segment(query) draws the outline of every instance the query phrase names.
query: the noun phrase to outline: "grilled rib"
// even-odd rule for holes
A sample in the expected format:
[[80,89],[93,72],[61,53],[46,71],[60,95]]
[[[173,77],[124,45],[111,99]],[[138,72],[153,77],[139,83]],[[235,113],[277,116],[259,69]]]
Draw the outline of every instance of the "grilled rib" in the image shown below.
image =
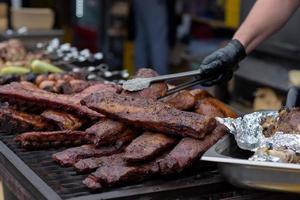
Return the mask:
[[124,183],[141,181],[156,175],[161,175],[179,172],[188,167],[196,160],[200,157],[200,155],[225,134],[227,130],[224,126],[218,125],[212,134],[207,136],[202,140],[198,140],[191,138],[183,138],[175,147],[172,151],[162,156],[151,162],[137,165],[130,165],[125,161],[123,153],[110,156],[98,159],[91,158],[91,159],[82,161],[81,163],[77,162],[77,170],[88,171],[98,167],[96,171],[89,175],[83,182],[88,187],[91,189],[99,189],[103,187],[109,187],[119,185]]
[[155,161],[153,162],[140,165],[130,166],[127,165],[123,157],[123,154],[116,154],[105,158],[100,161],[100,167],[83,181],[84,184],[91,189],[98,189],[103,186],[108,187],[119,185],[124,183],[141,181],[154,175],[155,174],[159,173],[159,168]]
[[11,108],[0,108],[0,132],[8,134],[16,134],[28,131],[31,131],[54,130],[55,127],[50,123],[47,121],[42,117],[37,115],[29,114],[15,110]]
[[208,116],[213,117],[227,117],[236,118],[237,116],[237,114],[229,108],[222,102],[214,98],[210,97],[206,98],[205,98],[198,101],[195,107],[195,112],[199,114]]
[[189,110],[193,108],[195,106],[196,102],[196,97],[192,95],[189,91],[185,90],[178,92],[170,96],[164,98],[162,101],[170,105],[171,106],[180,110]]
[[198,159],[201,155],[203,153],[211,146],[215,143],[226,134],[228,130],[224,125],[218,124],[214,131],[209,135],[207,135],[204,139],[200,140],[198,140],[191,138],[183,138],[174,148],[174,149],[163,158],[157,161],[160,169],[160,173],[163,174],[167,174],[179,172],[191,165],[194,161]]
[[123,132],[126,128],[126,127],[123,123],[109,119],[105,118],[107,119],[103,119],[86,130],[87,133],[94,136],[93,139],[94,137],[93,143],[97,146],[105,144],[110,144],[114,141],[115,141],[119,134]]
[[161,102],[154,101],[150,99],[146,99],[108,92],[103,92],[99,93],[93,94],[83,99],[82,103],[90,108],[108,116],[112,118],[117,119],[131,125],[143,128],[150,131],[172,134],[183,136],[189,136],[195,138],[202,138],[214,129],[216,122],[214,118],[212,118],[189,112],[181,111],[171,107]]
[[127,162],[143,162],[151,160],[162,153],[171,148],[176,144],[177,140],[174,138],[163,134],[157,133],[146,132],[141,135],[132,141],[126,148],[124,157]]
[[75,115],[60,111],[52,110],[45,110],[41,115],[41,116],[50,121],[54,123],[62,130],[76,130],[80,128],[84,123],[84,120],[81,119]]
[[91,157],[95,157],[106,156],[114,154],[120,152],[124,147],[122,144],[121,146],[115,145],[107,146],[97,147],[94,145],[85,145],[81,146],[67,149],[61,152],[59,152],[55,154],[54,153],[52,157],[59,165],[64,166],[73,166],[78,160]]
[[97,91],[106,91],[117,92],[119,88],[113,85],[105,84],[98,84],[91,86],[87,88],[81,92],[73,95],[65,95],[57,94],[45,91],[40,89],[15,82],[8,84],[0,87],[0,99],[5,100],[9,102],[23,103],[33,105],[37,107],[58,109],[64,109],[62,110],[73,112],[81,116],[86,116],[94,118],[102,117],[104,116],[80,104],[80,100],[84,98]]
[[90,143],[90,139],[88,134],[85,132],[81,131],[77,131],[63,130],[63,131],[41,132],[27,132],[16,136],[15,140],[20,143],[21,147],[28,149],[38,149],[52,147],[63,146],[61,145],[68,146],[73,146]]
[[92,157],[97,157],[114,154],[124,149],[126,145],[136,137],[136,133],[134,132],[129,129],[128,129],[123,132],[123,133],[119,134],[119,138],[115,138],[115,141],[110,141],[112,142],[110,145],[97,147],[94,145],[84,145],[84,146],[67,149],[61,152],[59,152],[53,155],[53,159],[61,165],[64,166],[71,166],[73,165],[80,159]]

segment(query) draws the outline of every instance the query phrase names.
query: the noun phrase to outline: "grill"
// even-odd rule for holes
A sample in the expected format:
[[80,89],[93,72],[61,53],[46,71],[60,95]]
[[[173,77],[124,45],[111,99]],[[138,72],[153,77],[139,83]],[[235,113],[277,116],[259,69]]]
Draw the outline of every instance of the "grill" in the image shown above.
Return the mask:
[[111,188],[100,191],[96,193],[89,190],[82,184],[82,180],[88,175],[78,175],[71,167],[67,168],[63,168],[52,161],[51,155],[56,152],[63,150],[65,148],[56,149],[33,151],[24,151],[18,147],[14,140],[14,136],[1,136],[0,147],[0,175],[7,184],[14,192],[19,199],[67,199],[78,200],[83,199],[87,200],[98,199],[170,199],[220,199],[227,200],[268,198],[269,199],[292,199],[291,195],[244,190],[236,188],[224,182],[218,173],[215,166],[209,163],[201,162],[187,172],[171,177],[158,178],[138,184],[115,188]]

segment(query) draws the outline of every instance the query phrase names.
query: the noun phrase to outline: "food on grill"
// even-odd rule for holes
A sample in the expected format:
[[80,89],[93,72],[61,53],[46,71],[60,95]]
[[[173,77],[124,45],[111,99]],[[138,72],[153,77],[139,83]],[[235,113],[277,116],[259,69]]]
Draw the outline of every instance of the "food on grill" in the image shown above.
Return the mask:
[[80,131],[76,131],[64,130],[62,131],[40,132],[27,132],[16,136],[15,140],[20,143],[21,147],[28,149],[41,149],[50,147],[65,146],[78,146],[78,145],[90,143],[90,139],[88,134],[86,132]]
[[236,118],[237,116],[237,114],[226,106],[225,104],[215,98],[209,97],[207,98],[206,98],[199,100],[195,108],[195,112],[202,115],[213,117],[227,117]]
[[35,83],[38,88],[52,92],[58,93],[61,94],[71,94],[78,93],[82,91],[91,85],[91,83],[87,81],[78,79],[77,77],[73,77],[73,75],[71,74],[51,74],[47,75],[43,74],[42,75],[38,75],[35,80]]
[[85,145],[81,146],[67,149],[61,152],[56,153],[52,156],[54,160],[60,164],[62,166],[73,166],[78,160],[91,157],[95,157],[106,156],[114,154],[120,152],[124,147],[124,145],[117,145],[105,146],[97,147],[94,145]]
[[225,135],[228,131],[226,127],[220,124],[218,124],[214,131],[209,135],[207,135],[204,139],[200,140],[198,140],[191,138],[184,138],[176,145],[172,151],[163,158],[157,161],[162,174],[168,174],[182,171],[184,169],[189,166],[196,160],[200,157],[201,154],[205,152],[208,148],[214,144]]
[[300,108],[291,108],[289,109],[284,109],[280,110],[279,114],[275,119],[273,118],[266,118],[262,123],[263,131],[264,135],[268,137],[272,136],[275,132],[292,133],[296,134],[300,134]]
[[90,135],[94,135],[94,140],[93,142],[96,146],[105,144],[109,144],[117,138],[120,133],[121,133],[127,128],[123,123],[109,119],[105,119],[107,118],[103,119],[86,130],[86,132],[90,134]]
[[118,154],[107,157],[100,162],[100,167],[83,181],[84,184],[91,189],[99,189],[102,187],[109,187],[118,185],[126,183],[135,182],[141,181],[154,175],[155,174],[159,173],[159,168],[156,162],[152,162],[144,164],[139,165],[135,165],[129,166],[123,158],[123,154]]
[[207,134],[208,134],[215,128],[216,120],[213,118],[204,116],[194,113],[181,111],[163,103],[149,99],[135,97],[109,92],[102,92],[100,93],[93,94],[83,99],[82,103],[92,109],[112,118],[117,119],[131,125],[141,127],[147,130],[158,132],[183,136],[189,136],[195,138],[202,138]]
[[47,121],[42,117],[37,115],[29,114],[15,110],[11,108],[6,108],[2,107],[1,109],[0,107],[0,131],[1,133],[10,134],[15,134],[24,132],[29,131],[41,131],[52,130],[55,128],[52,124]]
[[198,89],[194,89],[190,91],[189,90],[190,94],[191,94],[195,97],[197,101],[207,98],[212,97],[212,95],[208,92],[206,90]]
[[64,111],[68,111],[73,112],[81,116],[87,116],[93,118],[103,117],[103,115],[91,110],[85,106],[80,105],[80,100],[86,97],[95,92],[102,91],[108,91],[117,92],[119,87],[109,84],[98,84],[91,86],[87,88],[81,92],[73,95],[64,95],[56,94],[52,93],[22,84],[15,82],[12,83],[8,84],[0,87],[0,99],[5,100],[9,102],[12,102],[28,104],[43,108],[63,109]]
[[[153,99],[155,100],[165,95],[167,91],[168,87],[166,83],[162,82],[158,82],[160,83],[152,83],[149,87],[144,89],[140,91],[133,92],[127,91],[123,91],[123,94],[126,94],[133,97],[140,97]],[[157,72],[151,69],[140,69],[135,75],[133,78],[146,78],[158,76]]]
[[41,116],[57,125],[61,130],[76,130],[78,129],[84,124],[84,120],[80,119],[78,116],[61,111],[51,110],[45,110],[41,115]]
[[177,141],[175,138],[162,134],[158,133],[146,132],[141,135],[132,141],[130,145],[126,147],[124,157],[127,162],[138,162],[151,160],[153,159],[167,150],[171,148],[175,145]]
[[63,166],[71,166],[75,164],[79,159],[93,157],[98,157],[115,153],[124,149],[125,146],[130,142],[137,136],[136,133],[129,129],[124,131],[124,132],[119,134],[118,138],[115,138],[115,141],[111,140],[111,143],[108,145],[98,146],[98,147],[94,145],[85,145],[80,147],[76,147],[64,150],[53,155],[53,159]]
[[174,94],[163,99],[163,103],[164,102],[180,110],[187,110],[192,109],[195,105],[196,101],[196,97],[192,95],[189,91],[185,90],[178,92]]

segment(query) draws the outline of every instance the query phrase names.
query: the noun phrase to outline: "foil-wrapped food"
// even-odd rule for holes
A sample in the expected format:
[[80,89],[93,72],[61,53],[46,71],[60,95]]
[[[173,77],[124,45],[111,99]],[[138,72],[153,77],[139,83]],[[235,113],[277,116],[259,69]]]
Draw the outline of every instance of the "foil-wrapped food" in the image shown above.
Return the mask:
[[300,163],[300,108],[292,108],[290,109],[283,109],[279,111],[270,111],[256,112],[242,116],[236,119],[228,118],[217,118],[218,121],[226,126],[234,136],[238,146],[242,149],[252,151],[254,152],[253,156],[249,158],[249,160],[273,162],[296,163]]

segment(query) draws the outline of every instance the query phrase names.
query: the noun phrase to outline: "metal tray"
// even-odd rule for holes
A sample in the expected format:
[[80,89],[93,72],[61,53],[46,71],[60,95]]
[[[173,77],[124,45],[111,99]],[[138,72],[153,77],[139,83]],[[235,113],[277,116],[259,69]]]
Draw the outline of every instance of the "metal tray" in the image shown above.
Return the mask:
[[227,180],[227,181],[236,186],[242,187],[259,189],[276,191],[291,192],[300,193],[300,165],[298,164],[279,163],[267,162],[262,162],[246,160],[254,153],[239,149],[232,135],[226,135],[213,146],[202,156],[201,160],[208,161],[217,162],[220,172]]

